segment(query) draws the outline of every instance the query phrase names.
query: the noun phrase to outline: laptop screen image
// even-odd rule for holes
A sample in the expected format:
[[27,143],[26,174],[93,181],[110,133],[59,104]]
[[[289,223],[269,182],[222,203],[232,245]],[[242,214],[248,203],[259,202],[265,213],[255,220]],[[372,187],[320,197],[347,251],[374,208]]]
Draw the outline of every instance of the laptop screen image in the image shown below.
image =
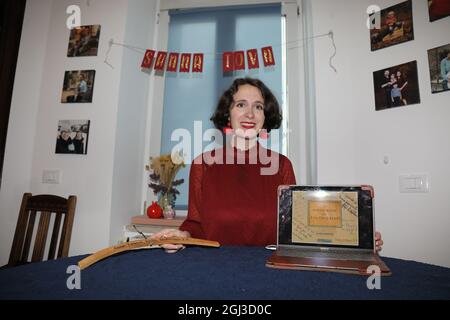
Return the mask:
[[278,202],[278,245],[284,246],[321,247],[359,249],[374,250],[374,230],[372,189],[360,186],[285,186],[280,188]]

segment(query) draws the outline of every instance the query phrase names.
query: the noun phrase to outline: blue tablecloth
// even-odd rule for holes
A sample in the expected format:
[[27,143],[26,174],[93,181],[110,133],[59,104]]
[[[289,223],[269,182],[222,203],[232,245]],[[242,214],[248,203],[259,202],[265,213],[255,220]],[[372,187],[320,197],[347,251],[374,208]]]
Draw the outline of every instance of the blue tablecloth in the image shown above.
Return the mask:
[[67,279],[72,275],[66,272],[68,267],[75,264],[85,256],[74,257],[26,265],[13,268],[0,270],[0,299],[124,299],[231,300],[322,299],[450,299],[450,269],[421,263],[390,258],[383,258],[394,274],[389,277],[381,277],[381,290],[369,290],[366,284],[368,277],[328,272],[317,272],[273,269],[265,267],[265,263],[271,252],[260,247],[231,247],[211,248],[191,247],[175,254],[168,254],[160,249],[141,250],[119,254],[99,262],[82,271],[80,281],[81,289],[68,290]]

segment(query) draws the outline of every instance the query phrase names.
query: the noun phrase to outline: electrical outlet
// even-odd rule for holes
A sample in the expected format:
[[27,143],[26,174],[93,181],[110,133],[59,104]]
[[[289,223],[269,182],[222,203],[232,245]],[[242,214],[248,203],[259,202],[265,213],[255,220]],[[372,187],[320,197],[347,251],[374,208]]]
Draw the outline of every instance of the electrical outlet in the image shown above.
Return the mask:
[[43,172],[42,179],[42,183],[47,184],[60,184],[61,182],[61,171],[59,170],[44,170]]

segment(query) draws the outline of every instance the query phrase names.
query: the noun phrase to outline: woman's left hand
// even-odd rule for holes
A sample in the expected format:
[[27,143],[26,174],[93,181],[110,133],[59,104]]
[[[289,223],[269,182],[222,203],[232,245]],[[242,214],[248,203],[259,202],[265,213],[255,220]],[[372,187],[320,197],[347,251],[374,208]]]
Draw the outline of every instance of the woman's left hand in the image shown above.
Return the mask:
[[[152,239],[164,239],[173,237],[182,238],[188,238],[191,236],[189,232],[176,229],[172,229],[168,228],[170,229],[164,229],[154,234],[149,238]],[[164,245],[159,245],[168,253],[175,253],[185,248],[185,246],[181,244],[162,244]]]
[[382,238],[381,233],[377,231],[375,234],[375,240],[376,250],[377,252],[382,250],[383,242]]

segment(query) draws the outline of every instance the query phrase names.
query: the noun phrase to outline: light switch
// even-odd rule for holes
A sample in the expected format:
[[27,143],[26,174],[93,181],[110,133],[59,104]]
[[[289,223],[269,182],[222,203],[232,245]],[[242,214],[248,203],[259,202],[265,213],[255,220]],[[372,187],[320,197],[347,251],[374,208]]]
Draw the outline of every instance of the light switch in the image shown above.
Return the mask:
[[400,185],[403,190],[409,190],[416,189],[416,179],[412,177],[403,177],[401,181]]
[[403,175],[399,176],[399,189],[401,193],[428,193],[429,190],[428,177],[426,174],[411,174],[409,175]]
[[47,184],[60,184],[61,182],[61,171],[59,170],[44,170],[43,172],[42,179],[42,183]]

